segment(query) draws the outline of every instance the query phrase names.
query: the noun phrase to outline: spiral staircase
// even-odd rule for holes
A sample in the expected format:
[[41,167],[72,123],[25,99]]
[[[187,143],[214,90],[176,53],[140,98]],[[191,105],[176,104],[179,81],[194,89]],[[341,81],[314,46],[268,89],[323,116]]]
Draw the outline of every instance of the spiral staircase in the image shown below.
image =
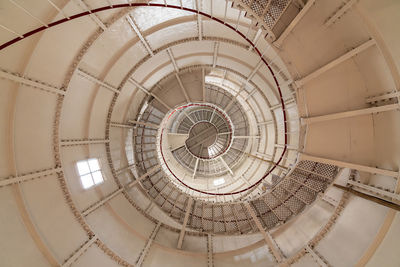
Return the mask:
[[[0,80],[4,88],[3,103],[4,133],[1,137],[3,166],[0,177],[0,195],[3,201],[4,219],[0,234],[8,237],[1,247],[0,265],[10,266],[240,266],[395,266],[400,260],[394,251],[399,224],[400,178],[398,170],[399,101],[398,38],[389,38],[394,27],[383,22],[382,15],[400,9],[399,5],[388,0],[380,5],[371,0],[326,2],[313,0],[156,1],[80,0],[65,1],[47,0],[47,6],[27,1],[7,0],[0,11],[0,63]],[[89,190],[82,189],[75,165],[78,160],[98,158],[105,181]],[[6,233],[17,232],[15,239]],[[390,21],[399,21],[392,15]]]

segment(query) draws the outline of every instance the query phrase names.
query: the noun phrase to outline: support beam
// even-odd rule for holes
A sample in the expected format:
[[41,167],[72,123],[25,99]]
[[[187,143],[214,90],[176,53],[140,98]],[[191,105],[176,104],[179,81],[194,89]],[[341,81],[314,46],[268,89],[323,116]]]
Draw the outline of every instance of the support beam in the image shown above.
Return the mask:
[[270,120],[266,121],[258,122],[259,127],[261,125],[267,125],[272,124],[275,122],[273,120]]
[[279,248],[277,247],[272,238],[264,229],[256,214],[254,210],[248,202],[243,202],[244,205],[253,219],[253,220],[260,232],[263,236],[268,246],[272,252],[273,255],[279,264],[280,261],[281,263],[284,258]]
[[215,42],[214,47],[213,61],[212,65],[214,69],[216,66],[218,53],[219,43],[217,42]]
[[185,234],[186,228],[187,223],[189,218],[190,212],[192,210],[193,198],[189,197],[184,218],[184,219],[178,241],[177,248],[180,249],[182,248],[183,240]]
[[232,170],[229,166],[225,161],[222,156],[221,158],[220,156],[221,161],[225,167],[233,177],[234,175],[234,174]]
[[269,158],[271,161],[273,157],[273,155],[266,154],[259,152],[255,152],[257,156]]
[[197,17],[198,31],[199,41],[202,41],[202,35],[203,37],[202,30],[203,32],[202,27],[202,19],[201,15],[197,15]]
[[15,1],[13,0],[9,0],[9,2],[10,2],[25,13],[32,18],[38,22],[43,26],[47,28],[48,28],[48,25],[40,19],[34,15],[26,9],[21,5]]
[[107,202],[119,194],[125,189],[123,188],[121,188],[99,201],[92,205],[81,213],[83,214],[81,215],[85,216],[89,215],[89,214],[105,204]]
[[275,148],[280,148],[284,149],[286,145],[286,147],[289,151],[290,150],[298,150],[298,147],[297,147],[293,145],[276,144],[275,144],[275,146],[274,144]]
[[366,103],[371,104],[375,102],[387,100],[394,98],[396,98],[400,97],[400,91],[395,91],[393,92],[392,92],[377,96],[373,96],[366,98]]
[[319,116],[305,118],[301,118],[301,124],[303,125],[327,121],[332,120],[347,118],[372,114],[382,112],[390,111],[398,109],[399,111],[400,107],[399,103],[395,103],[397,104],[392,104],[381,106],[362,109],[343,112]]
[[200,159],[198,158],[197,157],[196,161],[193,173],[192,179],[194,179],[197,171],[198,165]]
[[[89,14],[90,18],[104,31],[108,30],[107,29],[106,25],[98,18],[96,14]],[[86,11],[90,13],[91,13],[90,8],[81,0],[75,0],[81,7],[82,8]]]
[[158,223],[155,227],[146,243],[146,244],[144,248],[139,256],[138,260],[136,262],[135,266],[137,267],[141,267],[143,263],[145,258],[147,255],[154,240],[160,228],[162,223],[160,222],[158,222]]
[[324,267],[328,267],[328,266],[323,259],[318,256],[320,255],[317,255],[313,249],[307,244],[305,247],[306,250],[317,263],[319,266]]
[[129,78],[128,81],[148,95],[150,95],[152,96],[158,101],[165,107],[166,107],[168,110],[172,108],[168,105],[161,99],[156,95],[152,93],[142,85],[138,82],[132,78]]
[[67,19],[69,20],[70,18],[64,11],[64,10],[60,8],[51,0],[47,0],[50,5],[60,13]]
[[249,92],[247,96],[245,98],[246,102],[251,96],[252,98],[252,96],[256,91],[257,93],[257,89],[255,87],[253,90]]
[[98,79],[92,75],[85,71],[81,69],[77,69],[77,74],[85,78],[90,81],[95,83],[113,92],[118,94],[120,93],[118,89],[110,85],[109,85],[102,81]]
[[205,79],[205,70],[206,69],[202,68],[202,84],[203,98],[203,102],[207,101],[206,100],[206,94]]
[[332,206],[335,207],[338,205],[339,201],[331,197],[330,197],[323,193],[319,193],[318,196],[320,199],[326,202]]
[[30,180],[46,176],[54,174],[62,171],[62,168],[60,166],[59,168],[49,169],[32,173],[24,174],[20,175],[16,175],[16,177],[11,177],[3,179],[0,180],[0,187],[9,185],[17,183],[25,182]]
[[133,125],[131,124],[121,123],[115,122],[111,122],[110,125],[110,127],[122,128],[126,128],[129,129],[133,128]]
[[309,10],[315,2],[315,0],[308,0],[307,2],[297,15],[285,29],[284,31],[274,43],[275,46],[280,47],[284,41],[288,36],[290,33],[296,26]]
[[135,86],[144,92],[145,94],[150,95],[151,95],[151,94],[148,89],[147,89],[142,85],[138,82],[132,78],[129,78],[128,81],[130,82]]
[[175,73],[175,76],[182,91],[184,95],[187,102],[191,102],[191,101],[188,95],[187,91],[183,85],[183,84],[178,73]]
[[144,211],[146,214],[150,214],[149,213],[153,208],[155,205],[153,201],[151,201],[149,205],[148,205]]
[[68,267],[72,265],[80,256],[84,254],[87,249],[94,243],[95,243],[98,238],[95,236],[94,236],[89,240],[82,246],[77,250],[75,251],[73,255],[64,262],[61,266],[62,267]]
[[141,175],[140,177],[126,185],[126,189],[128,189],[136,185],[142,180],[143,180],[161,168],[161,167],[158,163],[157,165],[148,170],[145,174]]
[[214,267],[214,263],[213,250],[213,245],[212,236],[213,235],[209,234],[207,236],[207,253],[208,267]]
[[52,93],[63,95],[67,94],[66,93],[65,91],[58,88],[39,81],[16,74],[2,70],[0,70],[0,78],[6,79],[17,83],[32,87],[46,91]]
[[125,167],[118,170],[116,170],[116,175],[118,175],[134,167],[135,165],[136,164],[133,164],[129,165]]
[[151,48],[149,44],[145,38],[140,31],[137,25],[135,24],[134,19],[129,13],[126,17],[126,19],[134,31],[141,41],[145,48],[151,56],[154,56],[153,50]]
[[356,164],[341,161],[323,158],[301,153],[300,155],[300,159],[298,160],[306,160],[323,163],[326,164],[334,165],[343,168],[348,168],[357,170],[362,172],[366,172],[374,174],[378,174],[391,177],[397,178],[399,174],[399,172],[398,172],[387,170]]
[[[271,164],[276,165],[276,169],[277,168],[283,171],[287,171],[288,169],[287,167],[280,165],[276,164],[274,161],[266,159],[263,158],[249,153],[244,153],[249,156],[257,159],[268,163]],[[258,153],[264,156],[270,157],[272,158],[271,156],[264,154]]]
[[351,180],[348,180],[347,183],[348,184],[353,186],[354,187],[360,188],[365,190],[372,194],[373,194],[373,196],[380,198],[382,198],[382,196],[400,201],[400,194],[394,193],[377,188],[369,185],[363,184],[363,183]]
[[[293,98],[292,98],[285,100],[284,103],[286,107],[287,109],[288,107],[286,106],[290,106],[289,105],[294,103],[295,104],[296,104],[296,100]],[[275,110],[279,108],[282,108],[282,106],[280,102],[279,104],[271,106],[270,109],[271,110]]]
[[333,186],[348,192],[352,194],[367,200],[374,202],[378,204],[389,208],[398,211],[400,211],[400,205],[394,203],[389,201],[384,200],[380,198],[366,194],[348,187],[337,184],[333,184]]
[[372,40],[372,39],[367,41],[359,46],[353,49],[327,64],[304,77],[299,80],[296,80],[295,83],[299,88],[311,80],[317,77],[323,73],[329,70],[343,62],[358,54],[372,46],[375,45],[375,40]]
[[159,125],[147,122],[144,122],[132,120],[128,120],[128,122],[133,124],[135,125],[139,125],[149,127],[156,129],[160,128],[159,127]]
[[173,66],[176,73],[179,73],[179,68],[173,55],[171,48],[168,48],[167,51],[168,54],[171,62]]
[[0,24],[0,28],[1,28],[13,34],[17,37],[21,38],[21,39],[25,37],[21,34],[5,26]]
[[233,136],[234,139],[257,139],[261,137],[257,135],[255,136]]
[[246,79],[246,84],[242,87],[246,87],[247,84],[253,77],[257,72],[259,69],[264,63],[261,59],[251,72],[248,76],[247,81]]
[[100,144],[110,143],[108,139],[82,139],[80,140],[61,140],[61,146],[68,146],[83,145]]
[[[27,201],[24,197],[21,186],[18,183],[10,187],[17,209],[18,214],[19,213],[18,219],[24,224],[24,227],[28,234],[30,235],[31,239],[38,250],[42,255],[44,259],[48,262],[47,266],[60,266],[59,260],[55,257],[54,252],[50,249],[46,240],[43,236],[39,230],[28,209],[27,205]],[[3,242],[8,241],[2,237]],[[6,218],[2,217],[2,220],[7,220]]]
[[[263,29],[259,28],[252,42],[256,47],[258,41],[261,36],[262,32],[262,30]],[[253,48],[253,46],[250,46],[248,50],[251,51]]]
[[349,11],[353,5],[358,1],[356,0],[350,0],[338,10],[329,18],[328,18],[324,24],[325,27],[329,27],[330,26],[342,17],[345,13]]

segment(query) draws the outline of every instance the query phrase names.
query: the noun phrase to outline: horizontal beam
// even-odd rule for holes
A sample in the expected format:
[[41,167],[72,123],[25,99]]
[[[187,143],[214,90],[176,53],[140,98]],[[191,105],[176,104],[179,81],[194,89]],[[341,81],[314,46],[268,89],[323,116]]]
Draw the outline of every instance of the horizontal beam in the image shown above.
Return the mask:
[[129,128],[129,129],[133,128],[133,125],[132,124],[120,123],[115,122],[111,122],[110,125],[112,127],[125,128]]
[[233,136],[234,139],[253,139],[251,138],[257,139],[261,137],[257,135],[258,136]]
[[136,164],[133,164],[129,165],[125,167],[118,170],[116,170],[116,174],[118,175],[134,167],[135,165]]
[[61,146],[66,146],[83,145],[98,144],[102,144],[109,143],[109,140],[107,139],[90,139],[86,140],[82,139],[83,140],[61,140]]
[[101,200],[97,202],[82,212],[82,215],[85,216],[86,216],[100,207],[113,198],[119,194],[124,190],[124,188],[120,188],[113,193],[109,195]]
[[346,191],[352,194],[362,198],[373,202],[378,204],[392,209],[398,211],[400,211],[400,205],[394,203],[389,201],[384,200],[380,198],[363,193],[353,189],[352,188],[336,184],[334,184],[332,185],[344,191]]
[[400,201],[400,195],[395,193],[389,192],[375,187],[351,180],[349,180],[346,182],[350,185],[369,191],[374,194],[375,197],[381,198],[379,195],[389,198],[392,198]]
[[120,93],[118,89],[110,85],[109,85],[102,81],[85,71],[81,69],[77,69],[77,74],[87,79],[88,80],[93,82],[113,92],[118,94]]
[[342,161],[335,160],[318,157],[302,153],[300,155],[300,160],[306,160],[323,163],[326,164],[334,165],[343,168],[348,168],[357,170],[362,172],[366,172],[374,174],[378,174],[391,177],[397,178],[399,174],[399,172],[398,172],[371,167],[363,165],[355,164]]
[[397,92],[392,92],[377,96],[374,96],[366,98],[366,103],[373,103],[379,101],[388,100],[388,99],[400,97],[400,91],[395,91]]
[[11,177],[4,179],[0,180],[0,187],[9,185],[17,183],[23,182],[34,179],[39,178],[45,176],[51,175],[62,171],[62,169],[60,166],[59,168],[49,169],[32,173],[25,174],[21,175],[17,175],[16,177]]
[[270,159],[274,158],[273,157],[273,155],[263,153],[259,152],[255,152],[256,155],[262,157],[266,157]]
[[0,78],[6,79],[14,82],[22,84],[39,89],[52,93],[63,95],[65,95],[66,93],[67,92],[56,87],[48,85],[46,83],[35,80],[15,74],[1,70],[0,71]]
[[82,246],[77,250],[75,251],[73,255],[64,262],[61,266],[62,267],[68,267],[72,265],[81,255],[85,253],[85,252],[92,244],[96,242],[98,238],[95,236],[94,236],[89,240]]
[[374,40],[368,40],[368,41],[344,54],[336,59],[330,62],[322,67],[318,69],[306,76],[300,79],[295,81],[295,84],[299,87],[303,86],[304,84],[317,77],[323,73],[331,69],[341,63],[347,60],[363,51],[372,46],[376,44]]
[[398,109],[400,109],[400,106],[397,102],[396,104],[392,104],[381,106],[362,109],[342,112],[331,114],[319,116],[305,118],[301,118],[301,124],[303,125],[332,120],[347,118],[358,116],[367,115],[375,113],[390,111]]
[[140,125],[149,127],[157,129],[159,128],[159,125],[147,122],[136,121],[134,120],[129,120],[128,122],[136,125]]
[[161,168],[161,165],[157,164],[157,165],[148,170],[145,174],[141,175],[140,177],[126,185],[126,188],[130,188],[136,185],[142,180],[143,180],[148,176],[152,174]]
[[288,145],[280,144],[275,144],[275,146],[274,144],[275,148],[280,148],[284,149],[285,147],[290,150],[298,150],[298,147],[293,145],[290,145],[286,144]]
[[275,122],[273,120],[270,120],[266,121],[258,122],[259,127],[261,125],[267,125],[272,124]]

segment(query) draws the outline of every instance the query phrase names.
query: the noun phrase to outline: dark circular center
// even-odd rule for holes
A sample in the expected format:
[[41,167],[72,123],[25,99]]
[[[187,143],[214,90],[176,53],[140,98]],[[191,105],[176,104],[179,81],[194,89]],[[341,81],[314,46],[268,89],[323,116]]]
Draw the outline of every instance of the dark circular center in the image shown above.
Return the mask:
[[205,158],[209,158],[209,147],[213,145],[216,141],[218,132],[216,127],[212,123],[206,122],[199,122],[190,129],[189,133],[189,137],[186,141],[186,145],[189,151],[194,155],[198,157]]

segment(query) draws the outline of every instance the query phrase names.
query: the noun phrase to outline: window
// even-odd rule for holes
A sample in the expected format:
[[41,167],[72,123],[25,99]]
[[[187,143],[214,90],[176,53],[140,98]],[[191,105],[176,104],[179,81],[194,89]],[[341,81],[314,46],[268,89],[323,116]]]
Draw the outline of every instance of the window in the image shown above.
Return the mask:
[[98,160],[99,159],[92,158],[94,159],[90,159],[77,162],[77,167],[79,175],[84,189],[87,189],[95,185],[102,183],[104,180],[101,172],[100,167]]
[[225,183],[225,182],[224,178],[218,178],[220,179],[215,179],[213,182],[215,186],[221,185]]

